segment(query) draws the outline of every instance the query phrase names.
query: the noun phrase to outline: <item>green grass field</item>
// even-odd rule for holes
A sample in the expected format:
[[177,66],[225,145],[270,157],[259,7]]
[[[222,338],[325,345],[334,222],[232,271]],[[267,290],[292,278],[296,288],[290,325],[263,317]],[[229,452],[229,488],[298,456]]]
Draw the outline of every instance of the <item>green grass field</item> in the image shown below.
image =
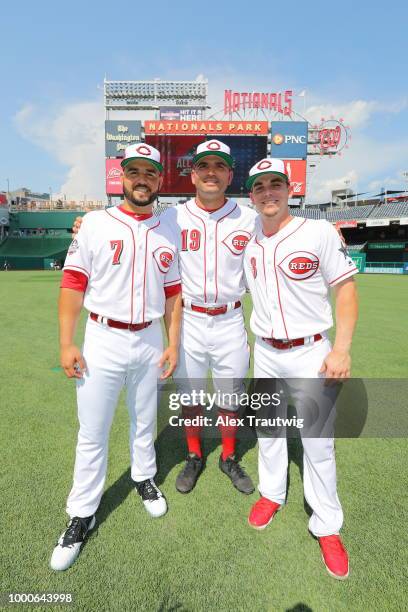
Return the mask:
[[[339,583],[328,576],[321,561],[318,544],[308,533],[300,476],[301,452],[295,441],[290,443],[290,486],[287,504],[268,528],[260,533],[247,526],[247,514],[258,494],[247,497],[237,492],[218,468],[219,443],[207,440],[208,464],[194,491],[186,497],[176,493],[174,483],[185,452],[183,445],[161,432],[158,439],[159,482],[169,502],[169,514],[155,521],[146,514],[129,481],[128,416],[121,400],[112,429],[107,489],[98,512],[98,525],[75,565],[64,573],[53,573],[48,566],[51,551],[66,521],[64,506],[71,483],[77,428],[74,383],[63,376],[58,361],[56,300],[58,294],[59,272],[11,272],[0,274],[1,326],[1,533],[0,592],[73,592],[75,600],[74,610],[191,611],[338,611],[406,610],[408,606],[407,588],[407,457],[407,439],[341,439],[336,442],[340,497],[346,514],[343,536],[351,557],[350,580]],[[405,307],[408,302],[408,277],[363,275],[358,278],[361,314],[353,349],[354,377],[406,378],[408,337]],[[258,449],[252,444],[246,446],[243,463],[256,482]]]

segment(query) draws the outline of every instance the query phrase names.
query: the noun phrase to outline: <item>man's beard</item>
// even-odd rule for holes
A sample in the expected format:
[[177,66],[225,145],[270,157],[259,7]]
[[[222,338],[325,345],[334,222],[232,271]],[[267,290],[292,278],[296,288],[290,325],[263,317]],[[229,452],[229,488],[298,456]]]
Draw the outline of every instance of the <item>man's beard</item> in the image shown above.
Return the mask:
[[123,192],[124,190],[124,195],[127,201],[136,206],[143,207],[147,206],[153,203],[156,199],[158,195],[158,191],[151,193],[147,200],[139,200],[133,196],[133,192],[138,186],[133,189],[129,190],[124,187]]

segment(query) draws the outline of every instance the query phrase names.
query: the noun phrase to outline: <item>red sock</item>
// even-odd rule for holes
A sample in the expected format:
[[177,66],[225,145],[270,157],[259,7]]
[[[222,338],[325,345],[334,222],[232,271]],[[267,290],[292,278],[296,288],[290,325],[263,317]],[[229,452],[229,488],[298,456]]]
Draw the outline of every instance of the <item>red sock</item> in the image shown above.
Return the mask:
[[224,461],[231,455],[235,455],[236,439],[236,434],[238,426],[234,423],[229,422],[231,419],[236,420],[237,416],[234,412],[227,410],[223,409],[219,409],[219,416],[222,417],[223,421],[219,426],[221,432],[222,444],[222,460]]
[[[200,426],[185,425],[185,429],[187,445],[189,453],[193,453],[197,455],[201,458],[202,457],[201,442],[201,431],[202,427]],[[193,418],[198,416],[202,416],[203,410],[201,406],[183,406],[182,410],[182,414],[184,418]]]

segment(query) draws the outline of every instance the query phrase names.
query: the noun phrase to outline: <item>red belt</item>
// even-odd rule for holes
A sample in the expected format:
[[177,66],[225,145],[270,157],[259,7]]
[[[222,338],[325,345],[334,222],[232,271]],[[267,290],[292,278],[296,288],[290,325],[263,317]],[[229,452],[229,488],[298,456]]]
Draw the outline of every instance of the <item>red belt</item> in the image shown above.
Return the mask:
[[[214,307],[205,307],[197,305],[191,304],[190,308],[191,310],[213,316],[224,314],[229,310],[227,305],[218,306]],[[241,301],[236,301],[232,309],[233,310],[239,308],[241,305]],[[184,307],[184,300],[183,305]]]
[[[264,341],[274,347],[274,348],[282,350],[304,345],[306,345],[305,338],[299,338],[291,340],[283,340],[271,338],[262,338]],[[313,337],[315,342],[322,339],[322,334],[315,334]]]
[[[125,329],[133,332],[142,330],[146,328],[151,325],[152,321],[142,323],[132,324],[122,322],[103,317],[95,313],[91,312],[90,317],[93,321],[100,322],[110,327],[120,329]],[[98,321],[99,316],[103,321]]]

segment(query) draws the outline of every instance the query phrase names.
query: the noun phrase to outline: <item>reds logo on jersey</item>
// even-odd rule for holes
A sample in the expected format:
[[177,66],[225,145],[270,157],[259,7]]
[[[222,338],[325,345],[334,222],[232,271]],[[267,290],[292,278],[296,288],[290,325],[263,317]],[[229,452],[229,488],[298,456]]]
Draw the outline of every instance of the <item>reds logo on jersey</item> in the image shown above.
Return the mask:
[[319,267],[319,259],[315,254],[305,251],[298,251],[288,255],[277,265],[287,277],[296,281],[304,280],[313,276],[317,271]]
[[159,270],[163,273],[167,273],[170,267],[174,260],[175,255],[174,252],[167,247],[160,247],[154,251],[153,256],[158,266]]
[[234,255],[241,255],[243,252],[251,237],[251,233],[241,230],[237,230],[228,235],[222,242]]

